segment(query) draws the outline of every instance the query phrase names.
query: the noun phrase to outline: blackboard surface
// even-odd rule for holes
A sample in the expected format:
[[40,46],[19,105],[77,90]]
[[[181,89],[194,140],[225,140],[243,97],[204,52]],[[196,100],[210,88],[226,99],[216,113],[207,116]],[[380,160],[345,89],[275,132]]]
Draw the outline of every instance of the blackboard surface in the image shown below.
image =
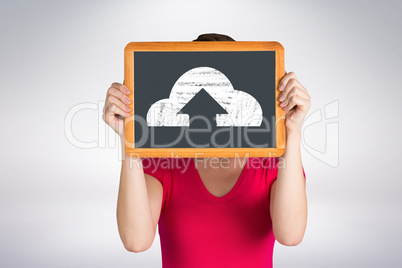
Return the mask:
[[[134,88],[135,92],[134,105],[134,112],[135,118],[146,118],[148,111],[152,105],[161,99],[168,98],[174,85],[183,74],[192,69],[199,67],[209,67],[219,71],[229,80],[235,90],[241,90],[251,95],[260,103],[264,120],[261,126],[233,126],[219,127],[211,122],[210,132],[203,120],[198,120],[199,126],[171,126],[167,127],[161,126],[145,126],[142,120],[135,120],[135,148],[142,148],[265,148],[275,148],[275,52],[271,51],[203,52],[141,52],[133,52],[134,62]],[[190,105],[194,115],[202,115],[208,117],[213,101],[208,100],[208,94],[196,94],[198,105]],[[206,129],[202,132],[192,131],[192,129]],[[185,128],[189,128],[188,136],[184,134]],[[211,134],[221,130],[212,139]],[[207,83],[204,89],[208,89]]]
[[285,74],[284,65],[284,49],[278,42],[250,41],[222,42],[132,42],[125,47],[125,84],[130,90],[131,107],[134,114],[125,119],[125,151],[130,155],[136,154],[141,157],[261,157],[282,155],[285,149],[285,113],[279,105],[277,88],[280,80]]

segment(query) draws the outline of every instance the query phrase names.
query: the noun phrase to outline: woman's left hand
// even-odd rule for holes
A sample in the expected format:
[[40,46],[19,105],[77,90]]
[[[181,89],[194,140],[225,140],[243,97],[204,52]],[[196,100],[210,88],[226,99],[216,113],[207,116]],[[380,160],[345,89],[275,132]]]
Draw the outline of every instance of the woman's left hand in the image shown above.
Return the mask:
[[298,80],[294,72],[289,72],[282,78],[279,84],[278,88],[281,93],[278,98],[280,105],[285,112],[286,117],[285,122],[286,129],[287,133],[294,132],[300,132],[301,127],[305,117],[311,105],[311,98],[307,91],[303,86]]

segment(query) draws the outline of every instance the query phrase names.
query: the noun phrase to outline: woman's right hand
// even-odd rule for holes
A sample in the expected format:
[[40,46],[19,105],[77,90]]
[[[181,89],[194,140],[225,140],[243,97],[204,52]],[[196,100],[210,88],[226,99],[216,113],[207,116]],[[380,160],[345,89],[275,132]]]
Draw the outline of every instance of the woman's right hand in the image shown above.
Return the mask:
[[131,107],[127,106],[132,102],[128,96],[130,90],[124,85],[115,81],[110,87],[107,92],[105,104],[103,109],[103,113],[102,118],[120,137],[124,137],[125,132],[124,127],[124,118],[130,116]]

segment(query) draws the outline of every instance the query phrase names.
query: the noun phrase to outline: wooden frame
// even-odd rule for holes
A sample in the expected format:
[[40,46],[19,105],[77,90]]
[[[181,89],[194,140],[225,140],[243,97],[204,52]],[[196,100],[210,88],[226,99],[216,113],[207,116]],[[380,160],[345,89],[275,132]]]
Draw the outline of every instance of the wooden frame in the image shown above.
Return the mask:
[[278,89],[278,84],[281,78],[285,75],[284,60],[284,48],[279,42],[255,41],[221,41],[219,42],[132,42],[127,45],[124,52],[125,76],[125,85],[130,89],[131,111],[134,111],[134,69],[133,52],[136,51],[275,51],[275,55],[276,65],[275,69],[276,73],[275,83],[276,91],[275,96],[276,146],[275,148],[134,148],[134,114],[125,119],[125,133],[126,137],[125,144],[126,151],[128,155],[144,157],[188,157],[192,158],[199,157],[279,157],[284,153],[286,136],[285,129],[285,113],[279,105],[278,97],[280,93]]

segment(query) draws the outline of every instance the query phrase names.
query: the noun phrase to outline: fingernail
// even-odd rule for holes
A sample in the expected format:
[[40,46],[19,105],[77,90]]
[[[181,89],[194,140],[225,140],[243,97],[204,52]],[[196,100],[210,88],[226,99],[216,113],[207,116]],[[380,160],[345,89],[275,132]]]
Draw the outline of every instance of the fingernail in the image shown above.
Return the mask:
[[285,102],[283,102],[279,104],[282,108],[283,107],[285,106]]
[[279,97],[279,101],[283,101],[284,99],[284,95],[282,93]]
[[284,107],[283,108],[284,111],[287,110],[288,106],[286,106]]
[[125,109],[126,111],[130,111],[132,109],[130,107],[126,106],[125,105]]
[[132,101],[128,98],[124,98],[124,102],[128,104],[132,103],[130,102]]
[[278,87],[278,91],[279,89],[281,91],[283,88],[283,84],[281,82]]
[[126,117],[128,117],[132,114],[129,113],[125,113]]
[[125,86],[125,91],[127,94],[130,93],[130,90],[126,87]]

